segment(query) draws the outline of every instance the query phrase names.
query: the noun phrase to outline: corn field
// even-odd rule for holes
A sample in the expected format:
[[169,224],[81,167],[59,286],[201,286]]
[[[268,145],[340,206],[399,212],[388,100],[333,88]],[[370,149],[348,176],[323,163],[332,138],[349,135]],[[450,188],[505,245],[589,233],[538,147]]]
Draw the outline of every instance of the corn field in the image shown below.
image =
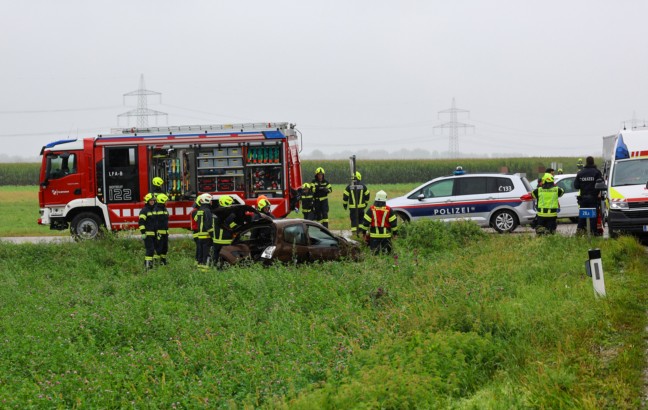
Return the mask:
[[38,185],[39,181],[40,163],[0,163],[0,186],[15,185]]
[[[553,163],[562,164],[563,173],[577,173],[576,165],[578,158],[572,157],[530,157],[528,158],[459,159],[411,160],[368,160],[356,159],[356,168],[362,175],[362,181],[369,184],[382,183],[421,183],[440,176],[451,174],[459,164],[467,173],[490,172],[525,173],[529,180],[535,178]],[[303,180],[311,180],[316,167],[323,167],[326,172],[326,178],[332,183],[348,183],[350,179],[350,166],[348,160],[301,160]]]
[[[364,183],[420,183],[442,175],[449,175],[460,164],[467,173],[486,172],[501,172],[524,173],[531,179],[537,177],[538,173],[543,171],[553,163],[561,164],[565,173],[577,173],[576,163],[578,158],[572,157],[531,157],[527,158],[471,159],[402,160],[357,160],[357,168],[362,174]],[[40,163],[0,163],[0,186],[13,185],[38,185]],[[340,184],[348,183],[350,178],[349,160],[304,160],[301,162],[303,179],[306,181],[311,179],[316,167],[324,167],[329,182]]]

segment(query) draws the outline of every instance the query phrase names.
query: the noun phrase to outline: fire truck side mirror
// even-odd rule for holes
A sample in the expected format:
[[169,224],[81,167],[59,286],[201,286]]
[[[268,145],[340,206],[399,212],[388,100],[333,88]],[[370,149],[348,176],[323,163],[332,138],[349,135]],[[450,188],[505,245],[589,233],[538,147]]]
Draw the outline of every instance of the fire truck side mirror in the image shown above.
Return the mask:
[[43,188],[47,187],[49,185],[49,181],[48,180],[44,180],[46,181],[41,182],[40,186]]

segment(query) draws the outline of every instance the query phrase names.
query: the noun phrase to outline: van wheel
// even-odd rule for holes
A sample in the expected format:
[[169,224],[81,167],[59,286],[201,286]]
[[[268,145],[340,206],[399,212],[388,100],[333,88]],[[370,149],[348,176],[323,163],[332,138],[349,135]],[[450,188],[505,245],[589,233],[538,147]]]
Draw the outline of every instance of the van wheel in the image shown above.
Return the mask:
[[73,218],[70,227],[71,234],[75,240],[86,240],[101,238],[101,220],[95,213],[85,212],[79,214]]
[[491,221],[491,227],[495,229],[499,233],[509,233],[515,230],[519,223],[516,215],[512,211],[506,210],[502,210],[497,212],[492,216]]

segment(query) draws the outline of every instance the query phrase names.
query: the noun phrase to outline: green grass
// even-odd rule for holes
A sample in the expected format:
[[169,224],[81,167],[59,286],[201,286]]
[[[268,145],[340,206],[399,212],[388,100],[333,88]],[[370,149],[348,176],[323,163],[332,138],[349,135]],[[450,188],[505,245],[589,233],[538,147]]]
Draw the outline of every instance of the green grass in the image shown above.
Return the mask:
[[[69,231],[51,231],[48,226],[41,226],[36,223],[39,216],[38,193],[38,186],[0,186],[0,236],[37,236],[60,235],[69,235]],[[334,185],[329,201],[330,209],[330,228],[335,230],[350,229],[349,213],[342,208],[342,194],[346,185]],[[383,184],[369,187],[372,193],[372,200],[378,190],[382,189],[387,191],[390,197],[398,196],[408,192],[418,184]],[[291,214],[291,217],[304,217],[300,214]],[[173,230],[178,233],[185,233],[185,230]]]
[[38,225],[37,221],[39,217],[38,186],[0,186],[0,236],[38,236],[61,235],[69,234],[69,231],[52,231],[48,227]]
[[[641,407],[646,293],[645,274],[648,264],[644,249],[630,237],[617,240],[485,234],[468,223],[442,224],[427,221],[409,225],[395,244],[398,257],[366,255],[364,261],[264,268],[256,266],[200,273],[192,264],[193,244],[190,240],[171,241],[170,266],[144,273],[141,241],[116,238],[82,243],[19,245],[0,243],[0,402],[4,408],[340,408],[539,408],[632,409]],[[591,246],[602,249],[608,298],[595,299],[590,278],[584,275],[583,263]]]

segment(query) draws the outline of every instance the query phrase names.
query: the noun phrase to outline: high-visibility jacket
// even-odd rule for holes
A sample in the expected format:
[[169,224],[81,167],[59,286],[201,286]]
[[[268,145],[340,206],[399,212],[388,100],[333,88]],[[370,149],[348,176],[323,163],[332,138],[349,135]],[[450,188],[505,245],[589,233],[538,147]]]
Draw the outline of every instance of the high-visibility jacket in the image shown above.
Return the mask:
[[391,238],[393,234],[397,232],[398,228],[396,215],[392,213],[392,211],[390,207],[386,205],[381,206],[371,205],[365,213],[361,230],[368,231],[371,238]]
[[159,234],[168,234],[169,218],[169,214],[167,209],[164,204],[157,203],[154,209],[154,213],[156,217],[156,232]]
[[213,243],[219,245],[228,245],[232,243],[233,239],[233,232],[240,224],[236,219],[237,215],[235,213],[231,213],[222,220],[219,218],[214,217]]
[[300,188],[301,190],[301,203],[300,207],[303,213],[307,213],[311,211],[313,207],[313,188],[308,187],[310,188]]
[[532,192],[532,196],[537,200],[537,215],[540,217],[556,217],[558,212],[559,205],[558,198],[564,194],[564,190],[560,187],[547,184],[536,189]]
[[205,204],[200,206],[197,211],[194,217],[196,223],[197,229],[196,234],[193,236],[199,239],[208,239],[211,235],[213,231],[213,227],[212,214],[209,205]]
[[155,236],[156,228],[156,216],[154,208],[147,203],[142,209],[139,214],[139,229],[142,234],[149,236]]
[[320,182],[315,178],[310,184],[315,187],[313,189],[314,193],[313,195],[314,201],[323,201],[328,199],[328,194],[332,192],[332,186],[327,180],[323,178]]
[[353,188],[351,184],[347,185],[343,193],[343,205],[346,210],[347,206],[350,209],[362,209],[366,208],[368,203],[370,199],[370,190],[364,184],[357,182]]

